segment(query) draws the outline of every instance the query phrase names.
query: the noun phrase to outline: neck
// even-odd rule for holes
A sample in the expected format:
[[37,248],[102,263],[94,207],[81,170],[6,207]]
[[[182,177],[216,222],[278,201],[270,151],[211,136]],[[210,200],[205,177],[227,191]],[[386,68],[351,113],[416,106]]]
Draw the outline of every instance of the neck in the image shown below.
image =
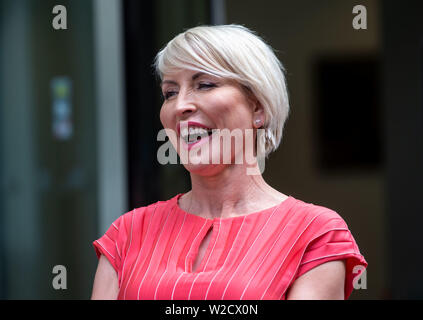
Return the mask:
[[183,207],[189,212],[198,214],[206,218],[226,218],[246,214],[263,210],[276,205],[286,199],[286,196],[275,190],[266,183],[261,174],[255,175],[245,175],[245,167],[238,165],[233,165],[212,176],[202,176],[191,173],[192,190],[185,195],[184,203]]

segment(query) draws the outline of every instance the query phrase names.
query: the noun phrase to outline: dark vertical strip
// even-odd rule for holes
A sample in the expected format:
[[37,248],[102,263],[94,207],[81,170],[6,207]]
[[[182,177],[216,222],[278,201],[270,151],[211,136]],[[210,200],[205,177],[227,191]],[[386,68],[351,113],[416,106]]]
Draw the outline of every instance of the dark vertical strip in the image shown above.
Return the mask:
[[154,3],[136,0],[123,0],[124,37],[125,77],[126,86],[125,90],[126,96],[126,119],[128,183],[128,191],[130,208],[146,205],[159,200],[159,166],[156,155],[158,147],[157,136],[159,128],[159,113],[157,97],[157,86],[152,66],[155,53],[157,50],[154,45]]
[[386,267],[390,269],[392,298],[418,299],[423,297],[423,276],[421,269],[423,262],[423,242],[421,238],[423,219],[423,203],[421,199],[423,174],[423,111],[422,91],[423,87],[422,70],[422,53],[421,48],[423,24],[421,17],[423,6],[421,1],[407,1],[407,6],[399,6],[397,1],[388,0],[381,2],[383,13],[384,91],[386,150],[387,201],[386,205],[389,222],[388,233],[390,256]]
[[[3,170],[4,166],[3,161],[3,147],[4,146],[0,145],[0,299],[6,299],[6,265],[5,242],[6,240],[4,236],[5,235],[4,224],[4,207],[3,203],[4,181]],[[3,56],[3,51],[1,49],[3,42],[3,26],[1,22],[4,21],[3,14],[4,14],[3,1],[4,0],[0,0],[0,117],[2,113],[1,109],[5,106],[3,106],[1,97],[4,97],[2,92],[3,88],[2,77],[3,73],[2,66]],[[0,135],[0,143],[3,141]],[[0,124],[2,121],[0,118]]]

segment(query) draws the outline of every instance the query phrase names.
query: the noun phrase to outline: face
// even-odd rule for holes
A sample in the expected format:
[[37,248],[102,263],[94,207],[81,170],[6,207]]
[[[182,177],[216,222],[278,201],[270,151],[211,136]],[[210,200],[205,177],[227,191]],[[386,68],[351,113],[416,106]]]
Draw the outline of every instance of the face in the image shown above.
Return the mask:
[[[181,151],[189,155],[187,164],[183,162],[186,169],[193,173],[204,175],[210,175],[217,172],[227,166],[233,164],[234,159],[240,151],[230,147],[230,163],[223,164],[223,153],[228,151],[224,151],[221,144],[216,143],[215,135],[216,129],[240,133],[244,136],[245,129],[254,129],[254,119],[263,119],[263,111],[259,104],[254,101],[238,83],[203,73],[185,69],[177,72],[163,76],[161,87],[164,99],[160,114],[161,123],[165,129],[175,131],[176,137],[170,140],[181,157]],[[231,142],[232,147],[235,141]]]

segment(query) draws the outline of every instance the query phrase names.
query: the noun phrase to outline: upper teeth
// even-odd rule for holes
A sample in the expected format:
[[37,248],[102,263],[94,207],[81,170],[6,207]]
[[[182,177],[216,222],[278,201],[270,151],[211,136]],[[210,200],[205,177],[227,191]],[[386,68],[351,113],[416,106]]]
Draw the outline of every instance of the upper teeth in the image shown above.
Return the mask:
[[184,140],[196,140],[198,136],[207,135],[211,129],[207,129],[199,127],[188,127],[190,128],[185,127],[181,129],[181,135]]
[[183,128],[181,131],[181,135],[184,136],[188,135],[188,134],[192,135],[199,134],[203,134],[209,132],[206,129],[198,127],[194,128],[192,127],[188,127],[190,128]]

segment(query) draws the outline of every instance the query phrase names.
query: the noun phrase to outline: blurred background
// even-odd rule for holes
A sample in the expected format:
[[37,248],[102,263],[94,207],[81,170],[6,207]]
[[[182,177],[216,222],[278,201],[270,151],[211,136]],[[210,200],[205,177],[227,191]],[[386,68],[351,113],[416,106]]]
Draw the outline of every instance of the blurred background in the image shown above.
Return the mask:
[[[160,166],[155,155],[161,142],[157,142],[161,94],[151,66],[156,52],[173,37],[187,28],[203,24],[242,24],[258,32],[275,50],[286,68],[291,107],[281,146],[267,161],[264,176],[272,186],[299,199],[336,210],[346,221],[369,265],[367,272],[367,289],[355,290],[350,299],[423,299],[423,242],[420,237],[423,220],[423,204],[421,200],[423,173],[423,129],[422,78],[423,2],[415,0],[404,2],[389,0],[260,0],[158,0],[154,1],[120,0],[0,0],[0,299],[86,299],[90,297],[97,261],[92,245],[118,216],[135,208],[169,198],[190,188],[188,175],[181,165]],[[55,15],[52,10],[57,3],[67,8],[67,29],[56,30],[51,26]],[[367,10],[367,29],[356,30],[352,26],[354,5],[363,5]],[[67,289],[56,291],[52,285],[55,265],[64,265],[67,271]]]

